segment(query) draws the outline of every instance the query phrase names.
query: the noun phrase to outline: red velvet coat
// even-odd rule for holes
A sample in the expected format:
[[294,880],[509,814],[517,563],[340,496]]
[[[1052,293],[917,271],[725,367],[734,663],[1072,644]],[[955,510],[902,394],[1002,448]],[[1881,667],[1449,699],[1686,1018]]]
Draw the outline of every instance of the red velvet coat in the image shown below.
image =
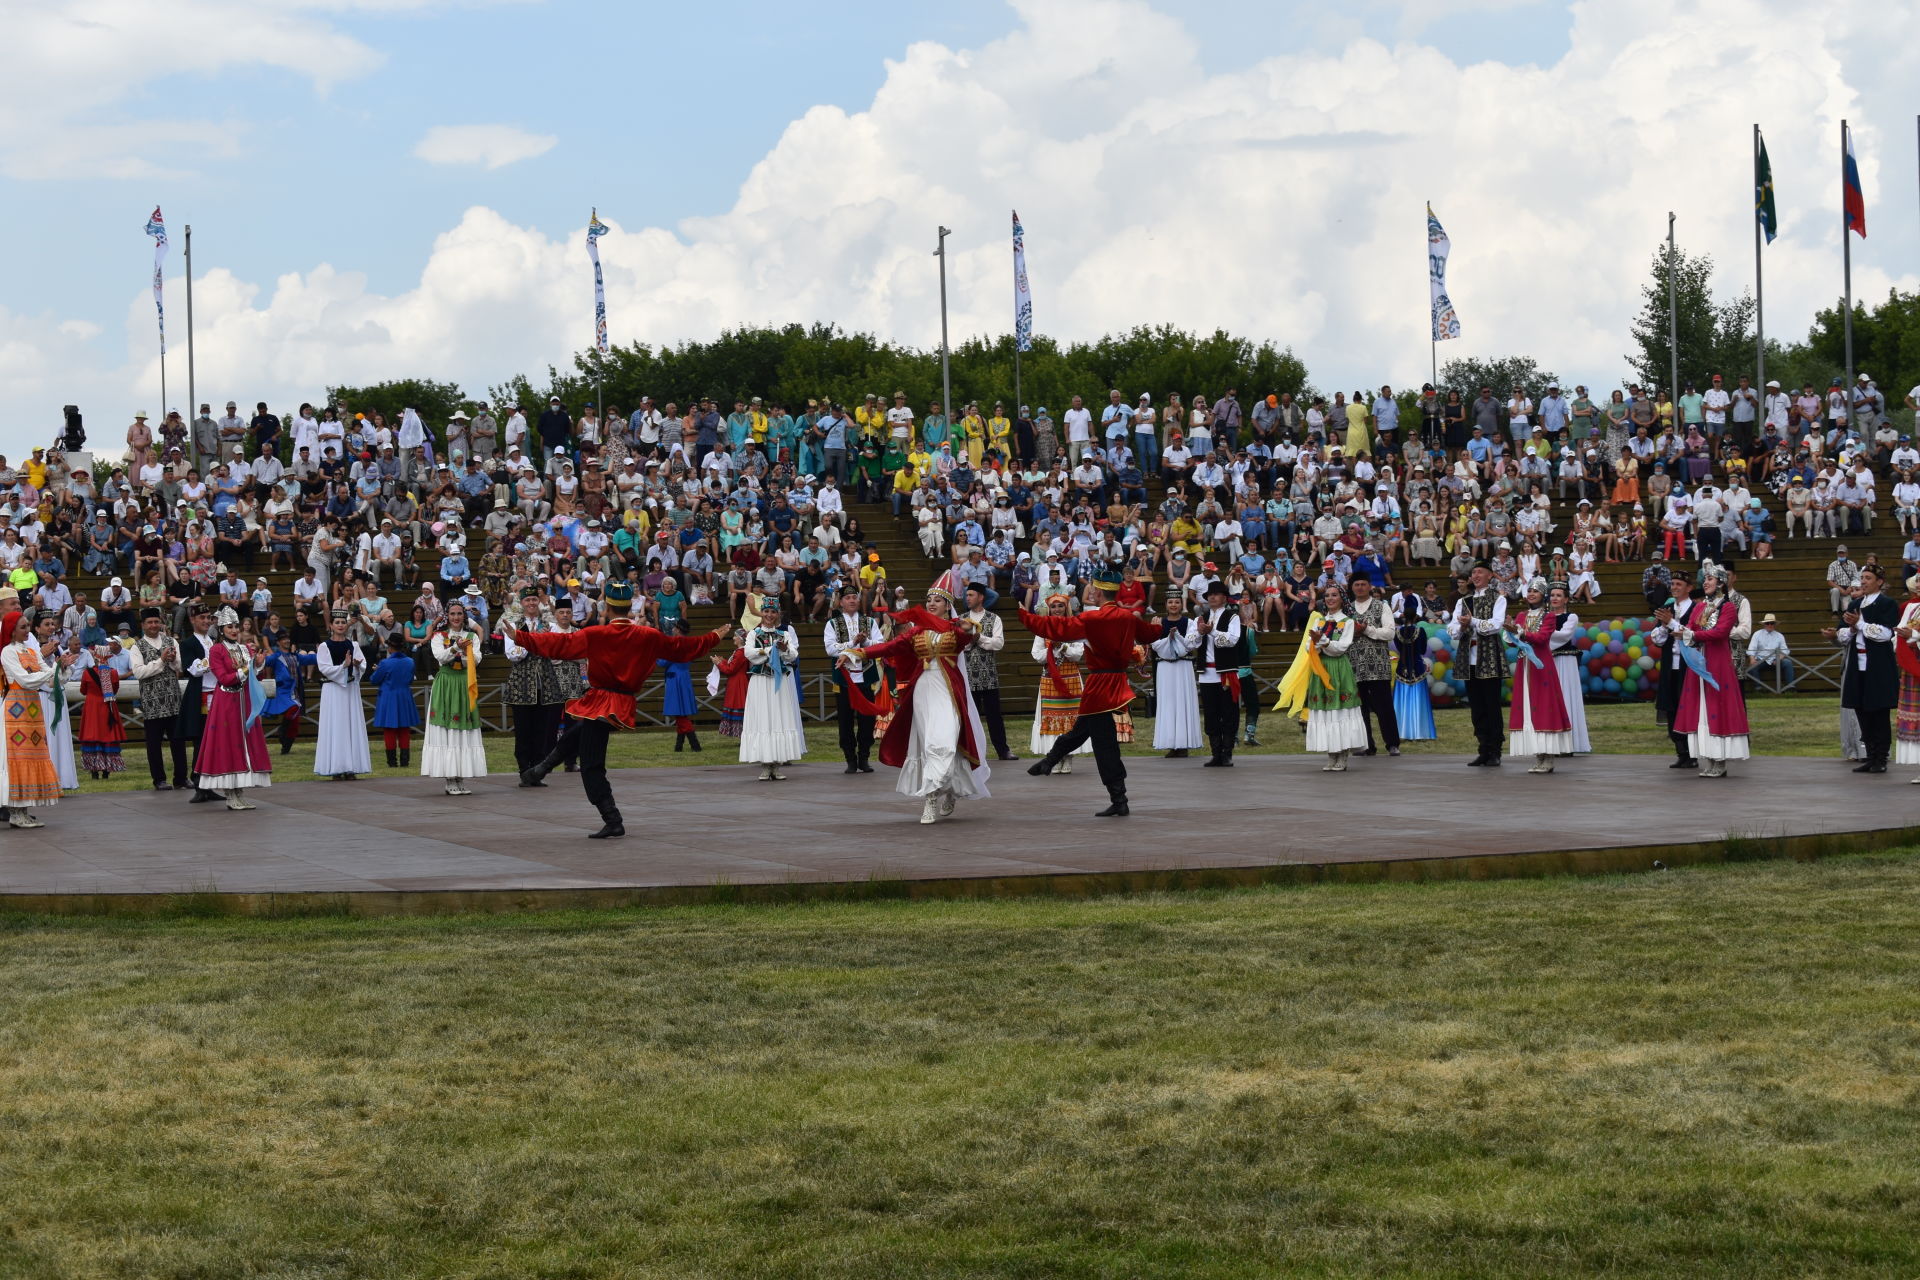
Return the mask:
[[714,648],[722,637],[718,632],[692,637],[668,636],[653,628],[635,624],[593,626],[567,633],[517,631],[514,642],[533,653],[546,658],[586,661],[587,692],[567,704],[566,714],[574,719],[607,721],[617,727],[630,729],[635,726],[635,700],[659,661],[691,662]]
[[976,739],[969,714],[969,698],[960,665],[962,651],[975,640],[973,634],[916,607],[896,615],[895,621],[905,628],[888,640],[865,650],[867,658],[888,663],[896,673],[895,712],[880,745],[879,756],[884,765],[895,768],[904,767],[911,739],[915,691],[921,678],[943,681],[960,721],[959,753],[971,769],[981,763],[981,743]]
[[1685,670],[1679,705],[1674,714],[1673,731],[1683,733],[1698,732],[1700,693],[1704,688],[1708,732],[1719,737],[1736,737],[1749,734],[1744,699],[1733,664],[1730,633],[1739,622],[1739,605],[1723,595],[1716,600],[1702,601],[1688,618],[1695,643],[1704,656],[1708,671],[1720,685],[1718,689],[1707,686],[1689,667]]
[[1509,730],[1526,730],[1525,713],[1530,708],[1532,716],[1532,732],[1569,732],[1572,727],[1564,700],[1551,640],[1556,615],[1545,610],[1539,626],[1530,631],[1524,629],[1524,614],[1517,641],[1538,656],[1542,665],[1536,667],[1523,653],[1514,664],[1509,724]]

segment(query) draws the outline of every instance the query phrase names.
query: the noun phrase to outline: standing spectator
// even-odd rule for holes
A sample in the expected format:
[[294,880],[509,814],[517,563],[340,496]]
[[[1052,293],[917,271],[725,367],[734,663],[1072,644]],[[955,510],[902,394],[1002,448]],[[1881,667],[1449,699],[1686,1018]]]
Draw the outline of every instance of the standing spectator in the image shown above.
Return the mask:
[[1067,445],[1069,465],[1077,466],[1085,452],[1092,443],[1092,415],[1084,406],[1082,397],[1074,395],[1064,417],[1067,433]]
[[542,464],[551,460],[555,454],[563,454],[567,452],[573,426],[573,420],[563,407],[559,396],[550,397],[547,409],[539,416],[538,429],[542,455],[537,461]]

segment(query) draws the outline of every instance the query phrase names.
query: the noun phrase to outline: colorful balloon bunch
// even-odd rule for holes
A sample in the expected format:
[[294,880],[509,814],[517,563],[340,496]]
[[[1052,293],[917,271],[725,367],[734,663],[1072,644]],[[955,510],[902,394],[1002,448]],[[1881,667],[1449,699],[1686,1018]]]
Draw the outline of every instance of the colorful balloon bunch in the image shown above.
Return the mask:
[[[1651,700],[1662,650],[1647,634],[1656,625],[1652,619],[1629,618],[1598,622],[1579,631],[1574,639],[1584,692],[1587,699]],[[1455,667],[1452,638],[1444,628],[1427,625],[1428,688],[1435,707],[1449,706],[1464,700],[1466,672]],[[1508,677],[1503,683],[1503,697],[1511,697],[1511,671],[1523,660],[1510,636],[1507,643]]]

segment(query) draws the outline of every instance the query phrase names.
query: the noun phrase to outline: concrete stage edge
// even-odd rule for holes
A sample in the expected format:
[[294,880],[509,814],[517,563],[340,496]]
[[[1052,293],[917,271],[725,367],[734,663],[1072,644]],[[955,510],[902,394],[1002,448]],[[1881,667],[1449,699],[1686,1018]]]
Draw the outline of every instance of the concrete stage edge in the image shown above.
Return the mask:
[[1585,874],[1769,857],[1807,857],[1920,842],[1920,824],[1908,824],[1906,772],[1855,778],[1842,760],[1775,757],[1738,762],[1725,780],[1669,769],[1670,756],[1591,756],[1562,761],[1554,776],[1526,775],[1523,762],[1472,770],[1457,756],[1356,759],[1346,774],[1321,773],[1322,756],[1243,756],[1233,770],[1201,769],[1199,760],[1130,759],[1133,817],[1095,821],[1106,797],[1086,756],[1070,777],[1029,778],[1022,762],[996,768],[990,800],[962,801],[953,820],[919,826],[919,802],[894,793],[892,770],[849,777],[838,762],[797,763],[784,783],[758,782],[756,768],[724,764],[620,770],[613,779],[631,834],[615,842],[583,839],[599,823],[574,777],[556,773],[546,789],[518,789],[510,776],[476,780],[472,797],[446,797],[432,779],[387,776],[350,783],[291,780],[252,794],[256,812],[188,805],[182,793],[125,792],[73,798],[46,812],[46,828],[0,832],[0,909],[54,914],[394,915],[731,901],[1092,894],[1260,885]]

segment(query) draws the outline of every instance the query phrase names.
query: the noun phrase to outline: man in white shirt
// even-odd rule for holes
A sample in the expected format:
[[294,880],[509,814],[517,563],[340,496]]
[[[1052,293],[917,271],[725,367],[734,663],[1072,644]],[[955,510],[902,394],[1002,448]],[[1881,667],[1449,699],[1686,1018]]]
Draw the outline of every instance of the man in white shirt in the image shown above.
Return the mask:
[[294,582],[292,590],[296,605],[312,607],[318,602],[324,603],[326,596],[326,586],[317,579],[317,570],[309,564],[301,577]]
[[1763,401],[1764,421],[1764,432],[1768,438],[1775,441],[1786,440],[1789,434],[1793,403],[1792,397],[1785,395],[1778,380],[1768,380]]
[[838,489],[836,479],[830,475],[823,481],[822,487],[815,499],[815,505],[818,513],[823,516],[830,514],[840,515],[845,511],[843,493]]
[[1714,486],[1708,485],[1701,487],[1693,508],[1698,555],[1700,560],[1719,560],[1722,548],[1721,521],[1726,509],[1720,501]]
[[1762,628],[1754,633],[1748,644],[1746,677],[1774,692],[1784,692],[1792,688],[1797,680],[1787,640],[1778,628],[1776,615],[1769,613],[1762,618]]
[[893,406],[886,411],[885,418],[891,439],[905,452],[911,441],[915,419],[913,412],[907,403],[905,391],[895,391],[893,399]]
[[1194,658],[1203,725],[1212,754],[1204,767],[1233,767],[1233,756],[1238,737],[1240,700],[1239,669],[1247,660],[1245,638],[1238,604],[1233,601],[1224,582],[1215,580],[1206,589],[1206,606],[1194,626],[1200,643]]
[[1063,416],[1067,434],[1068,457],[1070,464],[1077,465],[1092,440],[1092,416],[1084,406],[1082,398],[1077,395],[1072,398],[1070,407]]
[[1134,411],[1122,403],[1121,393],[1118,389],[1110,390],[1109,404],[1104,408],[1101,420],[1103,438],[1109,442],[1123,442],[1131,432]]
[[1703,398],[1703,417],[1706,434],[1711,437],[1717,437],[1725,433],[1728,410],[1733,400],[1724,388],[1722,374],[1713,374],[1710,388]]

